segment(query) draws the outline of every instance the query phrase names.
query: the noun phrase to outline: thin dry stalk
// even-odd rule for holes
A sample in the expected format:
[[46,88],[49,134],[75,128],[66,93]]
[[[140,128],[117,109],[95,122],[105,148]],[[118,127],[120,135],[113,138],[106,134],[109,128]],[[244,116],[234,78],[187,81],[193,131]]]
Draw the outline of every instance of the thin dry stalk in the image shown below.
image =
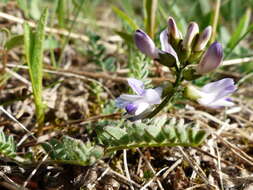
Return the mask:
[[156,173],[154,177],[141,188],[140,190],[145,190],[158,176],[164,171],[168,169],[168,167],[166,167],[160,170],[160,171]]
[[[85,42],[88,42],[89,40],[89,38],[87,36],[76,33],[71,33],[68,31],[63,29],[59,29],[47,27],[45,29],[46,32],[56,34],[65,36],[69,36],[71,38],[75,39],[79,39]],[[22,24],[26,22],[31,27],[36,27],[36,24],[33,22],[24,20],[23,18],[19,18],[12,15],[7,14],[2,12],[0,12],[0,17],[17,23]]]
[[[124,168],[126,176],[128,179],[128,180],[132,180],[131,179],[128,167],[127,160],[127,150],[123,150],[123,158]],[[134,188],[132,184],[130,184],[130,188],[133,190],[134,190]]]
[[[150,169],[153,174],[155,175],[156,173],[150,162],[148,160],[143,154],[140,150],[141,149],[137,148],[138,153],[139,153],[146,163]],[[165,190],[164,189],[159,179],[157,179],[157,181],[158,185],[161,190]]]
[[206,176],[204,172],[198,164],[194,161],[192,160],[194,159],[190,159],[190,155],[187,154],[183,149],[183,148],[178,146],[178,148],[182,154],[184,158],[185,158],[195,171],[202,179],[205,183],[205,184],[210,185]]

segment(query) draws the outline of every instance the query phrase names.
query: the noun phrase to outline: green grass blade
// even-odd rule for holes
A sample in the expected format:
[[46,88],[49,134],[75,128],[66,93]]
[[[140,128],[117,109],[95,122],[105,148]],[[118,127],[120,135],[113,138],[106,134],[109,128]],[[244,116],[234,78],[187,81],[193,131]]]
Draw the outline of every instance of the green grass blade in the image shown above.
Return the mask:
[[214,13],[212,21],[212,29],[213,27],[211,38],[209,43],[210,43],[214,42],[216,38],[217,30],[218,23],[220,12],[220,8],[221,0],[216,0],[215,6]]
[[252,32],[253,32],[253,24],[251,24],[248,28],[248,30],[238,39],[227,53],[225,57],[226,60],[231,54],[235,48],[246,36]]
[[24,35],[17,35],[15,36],[14,36],[5,43],[4,46],[8,51],[11,50],[11,49],[24,44]]
[[126,23],[129,25],[132,30],[135,30],[139,28],[138,26],[133,19],[132,19],[126,14],[118,8],[114,6],[112,8],[115,14],[119,17]]
[[32,86],[34,98],[36,109],[36,115],[38,124],[40,125],[43,123],[44,119],[44,106],[42,102],[42,89],[43,67],[43,47],[45,35],[45,29],[48,12],[46,8],[42,14],[42,15],[38,23],[34,36],[31,33],[30,27],[26,23],[24,26],[24,32],[25,32],[24,36],[25,52],[27,61],[29,68],[29,72],[32,84]]
[[29,16],[29,13],[28,4],[26,0],[17,0],[17,3],[20,9],[22,9],[26,18],[30,17]]
[[147,27],[145,27],[148,34],[151,38],[154,38],[156,23],[156,18],[157,2],[158,4],[157,0],[144,0],[145,14],[145,26]]
[[228,43],[227,48],[230,49],[231,49],[242,35],[246,32],[250,22],[251,10],[252,9],[247,9],[247,10],[243,16],[240,20],[238,25],[229,42]]
[[64,28],[65,24],[65,19],[64,21],[65,17],[64,19],[65,11],[65,1],[63,0],[58,0],[56,14],[57,14],[58,22],[59,26],[63,28]]

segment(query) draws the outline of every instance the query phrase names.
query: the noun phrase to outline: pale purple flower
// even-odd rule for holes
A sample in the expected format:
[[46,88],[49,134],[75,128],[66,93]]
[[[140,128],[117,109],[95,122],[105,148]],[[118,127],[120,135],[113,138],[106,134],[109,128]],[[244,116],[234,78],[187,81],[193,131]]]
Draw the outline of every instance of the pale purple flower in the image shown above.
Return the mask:
[[170,35],[175,39],[182,39],[182,35],[180,31],[178,30],[175,20],[171,17],[169,17],[168,20],[168,30]]
[[159,51],[160,53],[164,52],[170,54],[178,61],[178,59],[177,55],[175,51],[169,43],[168,38],[168,31],[166,30],[162,31],[160,35],[160,39],[162,50],[160,50],[157,48],[156,48],[154,43],[150,37],[143,31],[139,29],[135,31],[134,37],[135,43],[139,50],[146,55],[152,58],[153,59],[159,59]]
[[207,50],[202,57],[197,67],[197,72],[200,74],[204,74],[210,72],[214,70],[222,63],[223,55],[222,45],[220,43],[216,42],[214,42]]
[[146,55],[154,59],[158,58],[158,49],[156,48],[154,43],[152,39],[143,31],[139,29],[135,31],[134,38],[135,43],[139,50]]
[[229,95],[233,93],[236,89],[233,79],[229,78],[224,78],[224,79],[214,82],[209,83],[202,87],[201,89],[197,90],[195,89],[196,98],[197,102],[205,106],[213,108],[217,108],[229,106],[233,106],[234,104],[229,97]]
[[142,81],[132,78],[128,78],[128,81],[127,79],[129,85],[136,94],[137,95],[124,94],[120,95],[116,100],[116,105],[117,107],[125,109],[129,115],[138,115],[142,113],[152,106],[153,105],[162,103],[161,102],[161,100],[162,88],[160,87],[153,89],[145,89]]
[[171,54],[176,60],[178,63],[178,57],[176,52],[173,48],[169,42],[168,35],[168,30],[164,29],[166,30],[163,30],[160,34],[160,40],[161,46],[161,50],[166,53]]
[[204,49],[206,46],[211,37],[212,31],[212,26],[207,26],[209,27],[206,27],[202,33],[200,35],[194,48],[195,51],[200,51],[204,50]]
[[183,45],[184,49],[188,49],[191,48],[193,41],[193,40],[195,37],[199,32],[199,27],[197,23],[193,22],[191,22],[188,26],[186,35],[185,36],[182,43],[183,43]]

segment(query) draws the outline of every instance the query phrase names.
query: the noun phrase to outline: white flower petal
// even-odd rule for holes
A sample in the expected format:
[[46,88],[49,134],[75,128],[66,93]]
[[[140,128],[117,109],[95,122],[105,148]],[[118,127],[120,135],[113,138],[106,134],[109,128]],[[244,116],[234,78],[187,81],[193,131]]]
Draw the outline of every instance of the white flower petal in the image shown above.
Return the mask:
[[163,91],[163,88],[162,87],[158,87],[154,89],[158,94],[161,98],[161,96]]
[[160,104],[161,102],[161,93],[160,89],[147,89],[145,92],[143,99],[144,97],[144,101],[145,101],[150,104]]
[[135,101],[140,100],[144,97],[137,95],[121,94],[123,95],[121,95],[117,98],[116,98],[115,102],[117,107],[121,108],[125,108],[126,105],[130,103]]
[[140,114],[150,107],[150,104],[146,102],[138,102],[140,103],[136,103],[138,107],[136,111],[135,110],[135,115],[139,115]]
[[207,94],[212,96],[213,100],[211,101],[216,101],[222,98],[227,96],[232,93],[236,90],[236,85],[235,87],[233,79],[229,78],[227,78],[214,82],[208,84],[203,87],[202,87],[201,91]]
[[132,78],[128,78],[127,80],[129,85],[135,93],[139,95],[143,94],[145,90],[144,89],[144,83],[142,81]]
[[168,40],[168,32],[166,28],[165,30],[163,30],[160,34],[160,39],[161,47],[162,51],[163,51],[172,55],[176,60],[178,63],[178,57],[176,52],[170,44]]
[[230,101],[225,98],[221,99],[220,99],[211,103],[212,104],[210,104],[206,106],[214,108],[227,107],[235,105],[234,104],[234,103]]
[[198,101],[198,102],[203,105],[207,106],[211,104],[211,103],[215,101],[216,94],[209,93],[205,93],[201,92],[198,94],[202,97],[196,100]]
[[234,85],[234,83],[233,79],[229,78],[227,78],[214,82],[212,82],[207,84],[201,88],[201,91],[206,92],[215,92],[213,91],[217,92],[221,91],[225,88],[224,87],[232,85]]
[[123,94],[122,95],[121,94],[119,98],[126,101],[135,101],[140,99],[144,97],[141,97],[143,96],[137,95]]

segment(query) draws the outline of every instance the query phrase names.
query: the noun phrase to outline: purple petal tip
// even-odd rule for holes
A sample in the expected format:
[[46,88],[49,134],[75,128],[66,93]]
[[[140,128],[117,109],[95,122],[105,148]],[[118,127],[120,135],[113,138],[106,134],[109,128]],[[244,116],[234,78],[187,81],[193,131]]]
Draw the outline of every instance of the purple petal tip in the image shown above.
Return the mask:
[[136,45],[140,51],[153,59],[157,58],[158,56],[157,50],[154,43],[150,37],[143,31],[141,29],[137,29],[135,32],[134,36],[134,40]]
[[126,108],[127,113],[133,115],[137,109],[137,106],[135,104],[129,103],[130,104],[126,105],[125,110]]

